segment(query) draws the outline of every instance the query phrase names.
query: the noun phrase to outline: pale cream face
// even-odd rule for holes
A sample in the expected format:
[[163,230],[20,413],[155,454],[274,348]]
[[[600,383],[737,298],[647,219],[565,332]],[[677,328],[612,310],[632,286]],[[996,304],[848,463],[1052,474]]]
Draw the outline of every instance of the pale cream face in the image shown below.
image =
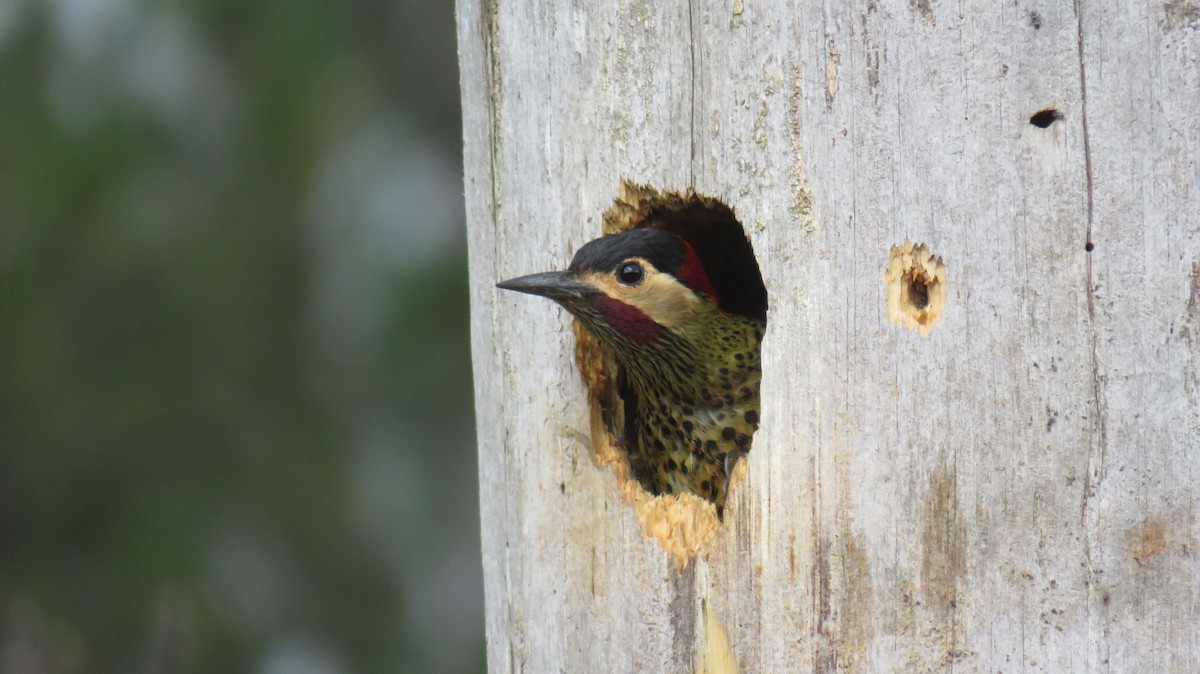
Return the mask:
[[621,283],[610,273],[592,271],[583,275],[582,280],[590,283],[608,296],[638,309],[668,329],[678,328],[692,319],[702,308],[702,300],[688,288],[680,283],[670,275],[659,271],[646,259],[634,256],[623,261],[622,265],[635,262],[641,265],[645,272],[644,279],[638,285],[630,286]]

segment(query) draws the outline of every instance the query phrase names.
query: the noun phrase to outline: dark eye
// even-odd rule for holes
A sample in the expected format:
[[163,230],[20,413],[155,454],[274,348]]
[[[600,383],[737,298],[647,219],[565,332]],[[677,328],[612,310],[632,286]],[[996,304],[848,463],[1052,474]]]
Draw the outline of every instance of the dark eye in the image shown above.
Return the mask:
[[617,274],[617,279],[623,284],[631,286],[635,286],[642,282],[644,278],[644,268],[638,263],[632,261],[621,266]]

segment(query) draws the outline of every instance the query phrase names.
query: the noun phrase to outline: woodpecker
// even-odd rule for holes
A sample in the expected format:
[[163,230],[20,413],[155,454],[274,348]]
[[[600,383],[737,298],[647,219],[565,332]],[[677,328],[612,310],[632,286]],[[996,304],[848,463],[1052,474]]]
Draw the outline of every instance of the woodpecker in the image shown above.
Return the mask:
[[566,271],[538,273],[501,282],[497,287],[550,298],[572,313],[592,335],[613,349],[626,394],[626,447],[634,477],[652,494],[694,493],[714,503],[719,514],[723,514],[731,470],[739,458],[747,453],[759,421],[760,347],[765,327],[765,296],[761,315],[747,315],[726,310],[704,265],[688,241],[665,229],[639,228],[595,239],[580,248]]

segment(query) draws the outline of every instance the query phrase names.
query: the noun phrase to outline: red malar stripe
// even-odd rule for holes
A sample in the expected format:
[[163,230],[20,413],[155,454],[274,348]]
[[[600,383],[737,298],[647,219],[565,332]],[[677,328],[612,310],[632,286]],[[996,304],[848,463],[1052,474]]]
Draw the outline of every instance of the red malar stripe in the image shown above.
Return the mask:
[[605,295],[601,295],[594,302],[608,324],[627,339],[637,344],[650,344],[658,341],[662,328],[656,322],[641,310]]

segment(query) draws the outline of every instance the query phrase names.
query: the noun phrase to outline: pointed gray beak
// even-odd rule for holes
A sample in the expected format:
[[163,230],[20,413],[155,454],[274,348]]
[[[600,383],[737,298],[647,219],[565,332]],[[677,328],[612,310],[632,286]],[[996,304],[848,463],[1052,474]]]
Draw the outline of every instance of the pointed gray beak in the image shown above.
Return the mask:
[[592,286],[580,280],[575,272],[567,271],[563,272],[547,272],[528,275],[496,283],[498,288],[545,297],[561,302],[573,302],[598,291]]

